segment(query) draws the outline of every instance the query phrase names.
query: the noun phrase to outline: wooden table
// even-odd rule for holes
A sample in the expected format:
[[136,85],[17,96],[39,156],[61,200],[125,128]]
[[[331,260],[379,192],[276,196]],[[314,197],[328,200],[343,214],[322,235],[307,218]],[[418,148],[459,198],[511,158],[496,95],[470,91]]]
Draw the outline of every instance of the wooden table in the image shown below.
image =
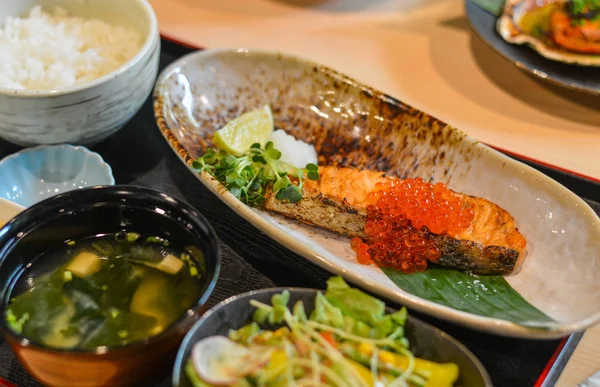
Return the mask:
[[199,47],[236,47],[268,49],[299,55],[330,66],[427,112],[461,129],[483,142],[600,180],[600,98],[569,91],[529,76],[491,49],[472,32],[464,15],[463,0],[150,0],[158,16],[160,29],[163,35]]
[[563,371],[555,387],[573,387],[595,372],[600,368],[600,324],[587,330],[584,335]]

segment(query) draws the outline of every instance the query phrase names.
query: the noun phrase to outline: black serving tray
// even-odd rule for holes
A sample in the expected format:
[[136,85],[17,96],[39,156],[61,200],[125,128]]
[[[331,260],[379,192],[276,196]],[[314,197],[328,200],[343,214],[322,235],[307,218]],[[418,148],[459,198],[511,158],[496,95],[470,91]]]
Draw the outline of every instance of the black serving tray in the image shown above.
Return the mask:
[[[329,273],[279,245],[237,215],[195,178],[190,173],[175,155],[156,126],[150,97],[135,117],[120,131],[92,149],[100,154],[112,167],[117,184],[134,184],[161,190],[184,199],[197,208],[213,225],[221,241],[223,264],[219,281],[208,304],[213,305],[230,296],[251,290],[277,286],[289,286],[319,288],[324,289]],[[495,386],[553,386],[581,337],[581,333],[576,333],[562,340],[527,340],[508,338],[477,332],[415,312],[409,312],[417,317],[445,331],[468,347],[481,361],[489,373]],[[513,157],[530,165],[558,181],[583,198],[600,214],[600,182],[532,161],[520,156],[508,154]],[[0,377],[20,387],[40,387],[23,369],[6,344],[0,338]],[[162,39],[161,69],[179,57],[192,51],[193,49]],[[19,147],[0,141],[0,159],[19,150]],[[156,387],[170,387],[170,376],[166,376]],[[399,307],[391,302],[390,307]]]

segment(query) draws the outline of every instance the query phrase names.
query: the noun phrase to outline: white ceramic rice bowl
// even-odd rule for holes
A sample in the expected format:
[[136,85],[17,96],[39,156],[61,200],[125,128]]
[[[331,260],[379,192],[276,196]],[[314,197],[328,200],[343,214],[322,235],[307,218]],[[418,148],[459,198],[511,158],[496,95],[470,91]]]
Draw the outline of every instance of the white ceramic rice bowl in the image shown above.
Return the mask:
[[55,90],[19,90],[0,88],[0,138],[21,146],[68,143],[86,145],[92,145],[101,141],[122,128],[141,107],[153,88],[159,65],[160,41],[156,17],[150,4],[145,0],[18,0],[0,0],[0,26],[10,16],[26,16],[32,7],[38,5],[50,9],[58,5],[68,10],[70,14],[87,18],[97,18],[108,22],[132,27],[141,33],[144,41],[140,50],[137,54],[117,70],[88,83]]

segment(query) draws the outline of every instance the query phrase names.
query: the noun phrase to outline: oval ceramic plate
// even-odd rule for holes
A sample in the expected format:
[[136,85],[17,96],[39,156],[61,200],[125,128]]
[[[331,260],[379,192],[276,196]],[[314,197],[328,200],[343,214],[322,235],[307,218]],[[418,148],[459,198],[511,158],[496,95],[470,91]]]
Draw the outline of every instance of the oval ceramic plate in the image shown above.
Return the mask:
[[[314,307],[317,290],[300,288],[271,288],[246,293],[231,297],[210,309],[202,317],[190,330],[184,339],[178,352],[173,371],[172,382],[173,387],[192,387],[185,373],[185,368],[193,346],[200,340],[215,335],[227,335],[230,329],[238,329],[252,321],[252,315],[256,309],[248,303],[253,300],[269,304],[273,295],[278,294],[287,289],[290,293],[290,300],[288,305],[292,305],[301,300],[309,316]],[[459,366],[459,377],[455,384],[459,386],[479,387],[492,386],[490,378],[486,370],[476,357],[465,347],[453,338],[440,330],[409,315],[407,320],[406,331],[406,337],[409,341],[411,350],[415,356],[441,363],[453,362]]]
[[[467,18],[472,28],[480,38],[496,51],[522,69],[537,77],[549,82],[574,90],[596,95],[600,95],[600,67],[587,67],[564,63],[548,59],[527,45],[512,44],[505,41],[497,31],[497,24],[498,16],[490,11],[475,4],[481,2],[487,3],[487,0],[465,0],[465,10]],[[496,0],[491,0],[490,4],[496,4]]]
[[305,60],[276,53],[224,49],[192,53],[173,63],[159,77],[155,91],[155,113],[159,127],[171,146],[190,169],[193,160],[205,152],[215,131],[242,113],[269,103],[272,108],[276,126],[315,146],[318,153],[320,165],[339,165],[384,171],[396,177],[417,177],[446,183],[452,190],[487,199],[501,206],[515,217],[516,225],[527,240],[527,251],[521,267],[509,276],[474,276],[454,270],[427,270],[424,274],[404,275],[357,263],[347,238],[242,204],[217,181],[205,173],[195,175],[236,212],[278,242],[331,272],[339,274],[371,291],[420,311],[476,329],[498,334],[530,338],[554,338],[589,327],[600,320],[600,283],[596,274],[600,265],[600,225],[598,217],[584,201],[548,177],[477,142],[463,133],[432,117],[332,70]]

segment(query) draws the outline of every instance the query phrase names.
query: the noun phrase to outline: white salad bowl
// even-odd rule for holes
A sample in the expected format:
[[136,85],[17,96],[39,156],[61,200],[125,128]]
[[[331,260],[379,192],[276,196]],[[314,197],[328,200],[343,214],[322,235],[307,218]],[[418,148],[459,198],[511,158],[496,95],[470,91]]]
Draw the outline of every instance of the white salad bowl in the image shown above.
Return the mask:
[[55,6],[64,7],[71,15],[87,18],[95,18],[115,24],[134,28],[142,35],[144,41],[140,50],[136,55],[116,70],[92,81],[54,90],[18,90],[0,87],[0,137],[9,142],[23,146],[65,143],[91,145],[99,142],[122,128],[139,109],[152,91],[158,70],[160,47],[160,40],[155,13],[147,0],[18,0],[0,0],[0,27],[8,17],[24,17],[34,5],[41,5],[44,10],[51,10]]
[[[380,295],[419,311],[475,329],[506,336],[550,339],[564,336],[600,323],[600,218],[585,201],[549,177],[476,141],[457,129],[427,114],[324,66],[281,53],[248,50],[219,49],[192,53],[171,64],[159,77],[155,91],[154,105],[158,126],[175,152],[197,177],[231,208],[272,239],[316,264]],[[320,165],[342,166],[381,171],[397,178],[421,177],[427,181],[442,182],[455,191],[489,200],[509,212],[527,242],[525,254],[511,274],[503,276],[477,276],[451,269],[440,269],[407,275],[360,264],[349,245],[349,239],[271,212],[245,205],[208,173],[194,170],[193,161],[211,147],[214,132],[240,114],[265,105],[271,105],[275,126],[316,147]]]

